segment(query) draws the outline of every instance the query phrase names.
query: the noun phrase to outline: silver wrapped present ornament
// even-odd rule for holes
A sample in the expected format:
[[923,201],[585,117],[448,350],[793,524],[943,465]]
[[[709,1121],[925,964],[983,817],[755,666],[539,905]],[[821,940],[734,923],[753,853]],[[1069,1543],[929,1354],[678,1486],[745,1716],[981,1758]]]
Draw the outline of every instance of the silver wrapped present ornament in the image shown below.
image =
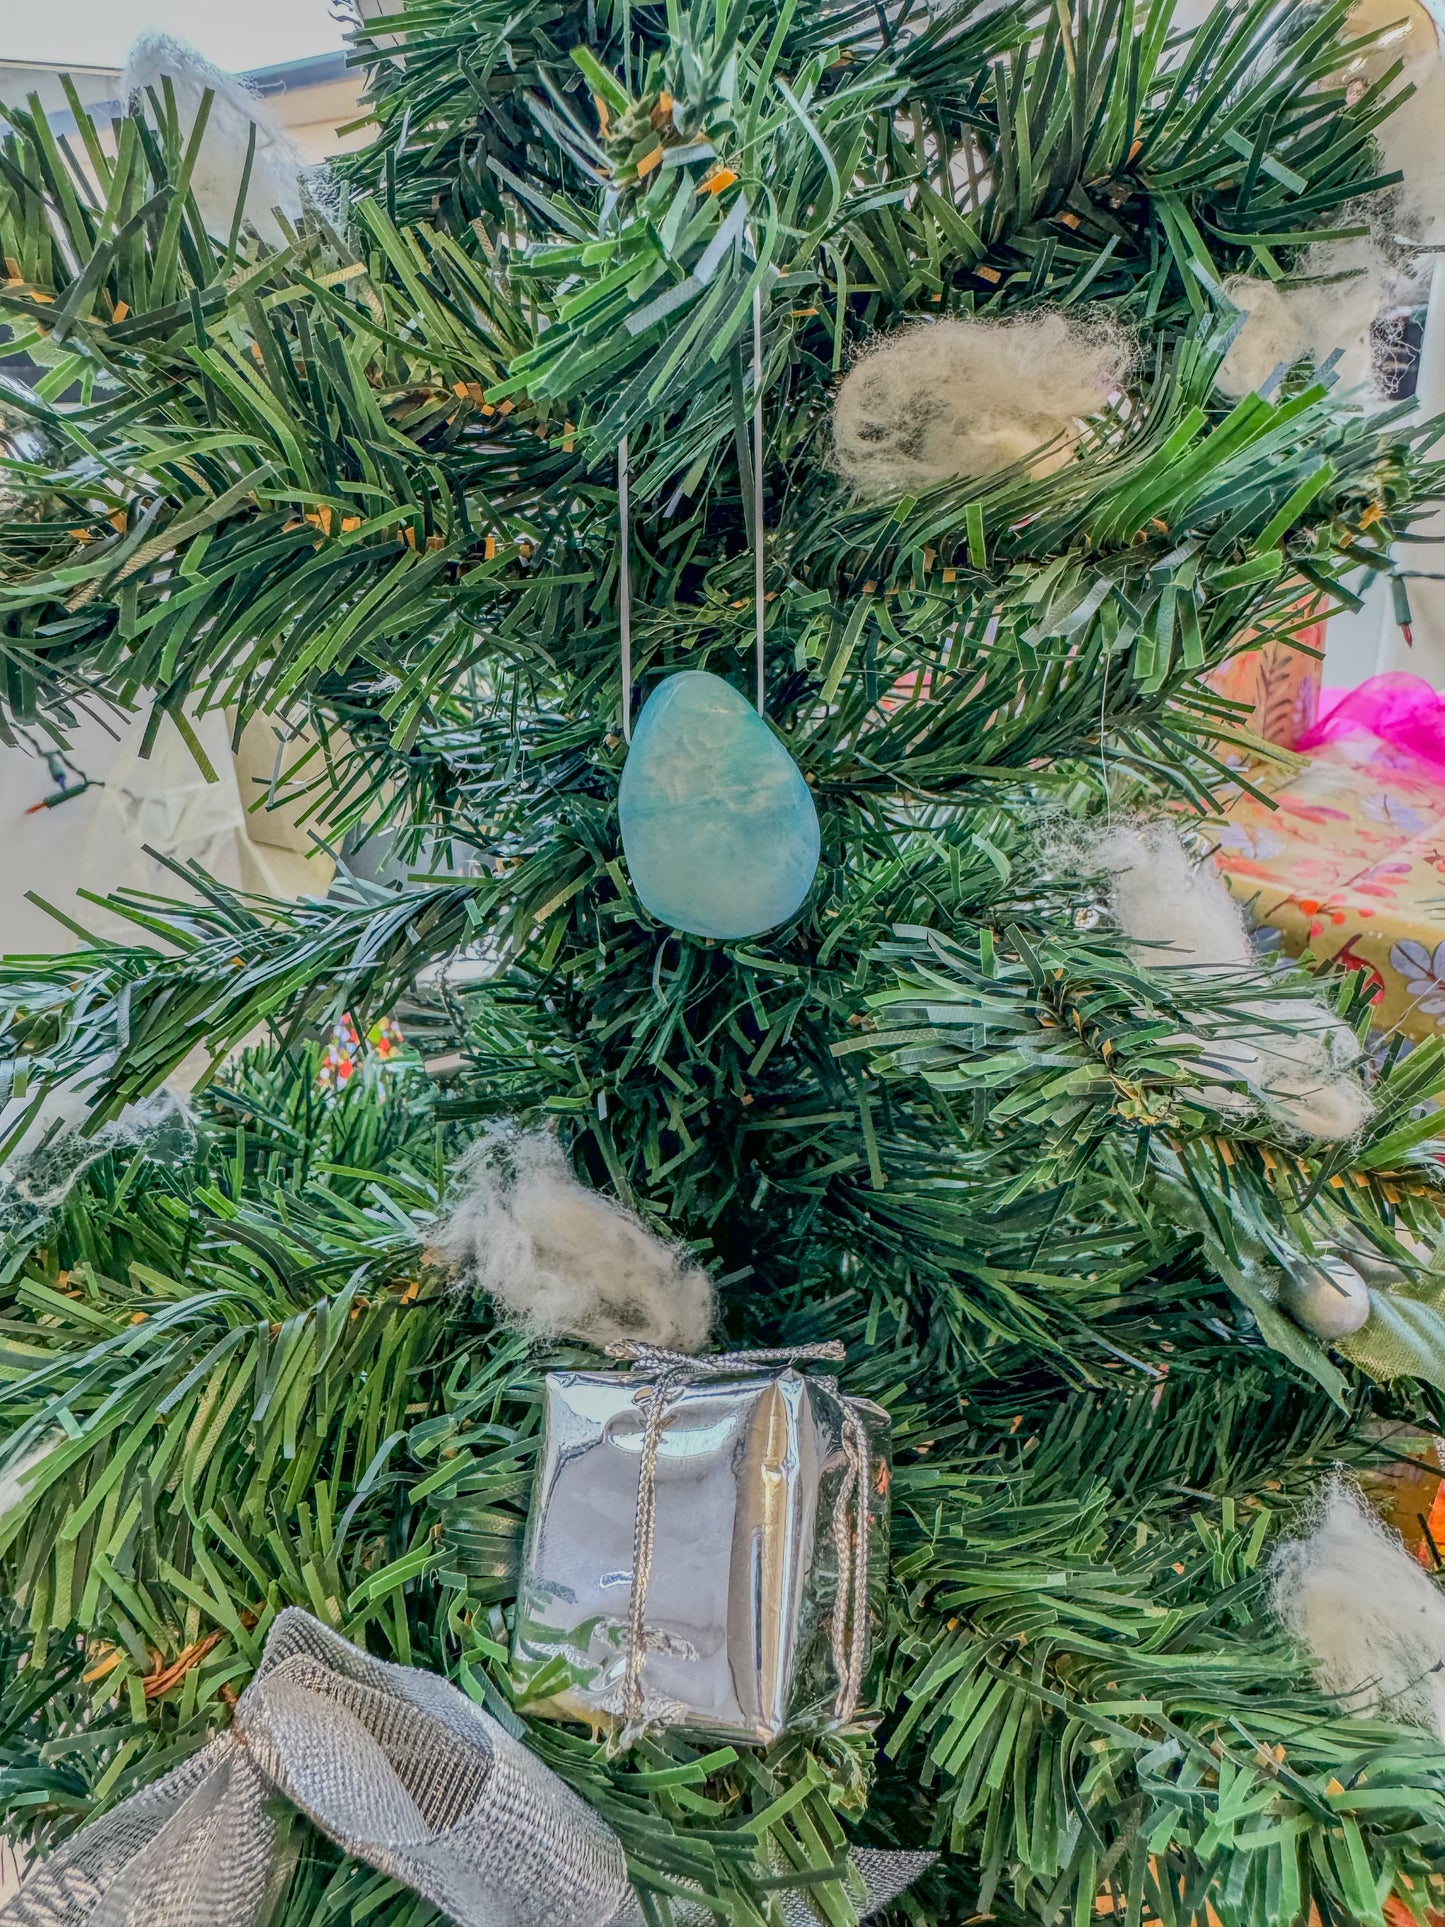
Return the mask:
[[566,1371],[546,1378],[545,1429],[527,1535],[511,1650],[517,1702],[527,1712],[621,1731],[624,1742],[644,1731],[680,1727],[721,1739],[767,1745],[784,1733],[847,1726],[860,1718],[886,1580],[890,1421],[881,1406],[841,1394],[834,1378],[805,1376],[796,1366],[845,1356],[839,1344],[697,1358],[630,1344],[610,1347],[610,1355],[632,1359],[631,1373]]

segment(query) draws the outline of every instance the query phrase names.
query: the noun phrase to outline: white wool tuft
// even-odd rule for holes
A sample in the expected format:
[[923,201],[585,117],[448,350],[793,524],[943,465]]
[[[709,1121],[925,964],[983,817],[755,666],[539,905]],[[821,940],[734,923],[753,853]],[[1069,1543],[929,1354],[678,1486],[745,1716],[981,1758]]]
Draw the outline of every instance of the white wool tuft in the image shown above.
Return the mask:
[[1171,826],[1124,824],[1105,829],[1090,849],[1094,865],[1112,875],[1111,907],[1121,930],[1149,964],[1187,964],[1197,967],[1247,968],[1255,961],[1243,915],[1217,871],[1193,861]]
[[664,1243],[621,1205],[578,1183],[557,1140],[545,1132],[479,1140],[461,1165],[461,1190],[432,1234],[432,1243],[457,1270],[460,1282],[487,1293],[504,1313],[538,1336],[569,1335],[597,1345],[628,1339],[691,1352],[706,1344],[712,1317],[712,1287],[707,1275],[678,1248]]
[[57,1446],[66,1443],[66,1434],[57,1428],[47,1431],[38,1445],[33,1445],[15,1455],[15,1440],[7,1441],[5,1447],[0,1447],[0,1523],[34,1495],[29,1474],[44,1461]]
[[[194,1143],[194,1130],[188,1105],[167,1088],[124,1108],[117,1118],[85,1137],[78,1128],[88,1114],[88,1103],[81,1093],[67,1088],[52,1092],[0,1169],[0,1232],[14,1240],[38,1234],[53,1211],[101,1156],[120,1149],[143,1149],[151,1156],[172,1159],[190,1156]],[[8,1119],[12,1128],[24,1108],[24,1100],[14,1100],[0,1109],[0,1132]]]
[[1356,1718],[1387,1717],[1425,1727],[1445,1742],[1445,1596],[1408,1554],[1398,1536],[1386,1529],[1350,1482],[1338,1476],[1326,1487],[1305,1537],[1279,1546],[1271,1570],[1271,1603],[1283,1626],[1312,1654],[1316,1683]]
[[[1129,824],[1104,830],[1086,851],[1086,867],[1109,872],[1114,919],[1141,963],[1153,968],[1175,966],[1240,972],[1256,964],[1242,913],[1212,865],[1194,863],[1171,826]],[[1310,1137],[1335,1141],[1354,1137],[1368,1121],[1373,1108],[1360,1074],[1360,1050],[1354,1032],[1317,1000],[1303,997],[1245,1002],[1234,1007],[1233,1017],[1256,1019],[1256,1028],[1208,1040],[1201,1067],[1244,1084],[1276,1120]],[[1197,1091],[1198,1099],[1223,1113],[1250,1108],[1250,1099],[1221,1085]]]
[[1261,1001],[1241,1007],[1259,1021],[1253,1036],[1211,1041],[1204,1063],[1246,1080],[1275,1118],[1309,1138],[1340,1143],[1355,1138],[1368,1124],[1375,1108],[1362,1078],[1362,1054],[1355,1033],[1317,1000],[1305,997]]
[[[1391,300],[1389,271],[1382,255],[1370,240],[1362,239],[1335,246],[1318,245],[1307,251],[1296,271],[1297,279],[1284,286],[1259,276],[1237,275],[1224,283],[1224,293],[1245,318],[1215,378],[1225,394],[1236,398],[1260,388],[1277,368],[1308,360],[1318,366],[1337,350],[1341,351],[1334,368],[1343,391],[1364,387],[1381,394],[1391,354],[1388,340],[1377,340],[1374,325]],[[1302,282],[1299,277],[1348,277]]]
[[909,493],[964,477],[987,477],[1049,449],[1056,465],[1061,440],[1076,436],[1084,419],[1098,412],[1126,377],[1132,358],[1128,337],[1102,316],[1084,323],[1052,310],[1005,319],[948,319],[912,324],[885,336],[862,355],[841,385],[833,413],[836,467],[851,486],[870,498]]
[[286,131],[261,97],[240,79],[212,65],[183,40],[154,32],[144,34],[134,43],[121,79],[121,97],[127,104],[138,97],[144,107],[148,88],[163,98],[163,81],[170,78],[180,124],[188,130],[193,126],[206,90],[214,94],[190,188],[208,231],[221,238],[229,237],[243,180],[251,128],[256,129],[255,148],[245,202],[245,218],[268,245],[281,245],[286,237],[274,210],[296,223],[309,197],[308,167]]
[[1295,298],[1306,291],[1283,287],[1262,276],[1236,275],[1223,282],[1225,296],[1244,318],[1216,374],[1217,387],[1233,398],[1258,390],[1281,363],[1287,368],[1315,352],[1310,320]]

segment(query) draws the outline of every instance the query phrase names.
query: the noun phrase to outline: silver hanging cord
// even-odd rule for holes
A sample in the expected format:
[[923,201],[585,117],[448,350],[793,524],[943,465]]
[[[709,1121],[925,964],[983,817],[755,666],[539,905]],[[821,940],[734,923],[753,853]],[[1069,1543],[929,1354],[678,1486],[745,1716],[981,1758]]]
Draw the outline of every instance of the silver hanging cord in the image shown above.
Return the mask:
[[831,1649],[838,1686],[834,1710],[836,1720],[846,1722],[856,1712],[861,1694],[868,1622],[869,1496],[871,1477],[867,1437],[853,1410],[845,1408],[843,1441],[846,1469],[834,1506],[832,1526],[837,1568],[837,1581],[831,1627]]
[[762,302],[761,284],[753,295],[753,355],[754,407],[752,429],[753,457],[753,497],[756,679],[756,707],[759,715],[765,714],[765,570]]
[[[646,1608],[652,1573],[656,1516],[656,1469],[669,1409],[689,1385],[753,1370],[815,1362],[842,1362],[847,1353],[839,1341],[771,1350],[743,1351],[697,1357],[628,1340],[607,1345],[608,1356],[630,1361],[634,1371],[654,1374],[642,1439],[634,1529],[632,1582],[623,1671],[618,1706],[624,1724],[620,1742],[624,1747],[647,1729],[643,1675],[650,1644],[646,1624]],[[831,1627],[831,1649],[839,1684],[833,1713],[839,1722],[850,1720],[859,1703],[868,1619],[870,1465],[866,1437],[854,1413],[845,1407],[843,1446],[846,1470],[833,1511],[832,1530],[838,1570]]]
[[[755,703],[759,715],[765,714],[765,565],[762,302],[760,285],[753,295],[753,353],[754,407],[752,421],[755,637]],[[617,457],[619,540],[619,616],[620,626],[622,734],[627,745],[631,743],[632,640],[631,615],[629,468],[628,436],[624,435],[619,442]]]
[[619,442],[617,458],[620,555],[619,582],[619,606],[621,641],[621,706],[623,739],[627,744],[631,742],[632,651],[631,620],[629,469],[629,438],[624,434]]

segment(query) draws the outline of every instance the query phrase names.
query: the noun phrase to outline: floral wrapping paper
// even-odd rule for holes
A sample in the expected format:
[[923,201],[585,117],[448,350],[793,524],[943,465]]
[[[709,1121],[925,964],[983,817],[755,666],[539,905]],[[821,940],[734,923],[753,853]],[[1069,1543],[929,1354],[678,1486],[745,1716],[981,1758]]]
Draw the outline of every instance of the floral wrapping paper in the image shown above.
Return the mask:
[[1275,642],[1236,655],[1209,675],[1208,684],[1217,694],[1250,707],[1243,726],[1261,739],[1291,749],[1317,718],[1326,624],[1318,621],[1297,631],[1294,646]]
[[1218,864],[1232,892],[1257,920],[1278,929],[1285,948],[1370,972],[1376,1006],[1375,1027],[1423,1039],[1445,1028],[1445,788],[1414,761],[1372,738],[1316,748],[1295,771],[1253,769],[1251,778],[1271,795],[1275,808],[1244,792],[1231,804],[1219,834]]
[[[1231,890],[1255,919],[1279,931],[1284,947],[1371,973],[1377,1028],[1423,1039],[1445,1028],[1445,788],[1414,759],[1372,737],[1362,736],[1313,748],[1299,764],[1251,764],[1249,778],[1275,806],[1242,791],[1228,807],[1216,859]],[[1212,689],[1251,708],[1245,727],[1264,740],[1291,750],[1317,718],[1324,623],[1300,630],[1297,649],[1277,642],[1243,653],[1209,676]]]

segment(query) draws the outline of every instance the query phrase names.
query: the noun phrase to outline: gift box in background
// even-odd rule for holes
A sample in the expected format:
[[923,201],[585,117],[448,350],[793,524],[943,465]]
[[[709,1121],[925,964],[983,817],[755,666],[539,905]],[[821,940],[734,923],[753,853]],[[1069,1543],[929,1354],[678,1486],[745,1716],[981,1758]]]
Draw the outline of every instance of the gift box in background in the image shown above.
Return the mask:
[[1272,641],[1238,654],[1208,675],[1209,687],[1232,702],[1248,705],[1249,714],[1241,719],[1243,727],[1262,740],[1291,749],[1315,722],[1318,710],[1326,623],[1317,621],[1297,630],[1293,644]]
[[[544,1436],[527,1535],[513,1635],[512,1670],[516,1700],[528,1712],[634,1733],[654,1727],[685,1727],[713,1737],[767,1745],[785,1732],[849,1725],[861,1711],[873,1634],[881,1620],[886,1573],[890,1430],[887,1413],[870,1401],[842,1396],[834,1378],[806,1376],[770,1353],[694,1359],[641,1349],[634,1373],[561,1372],[546,1378]],[[784,1355],[796,1360],[841,1354],[837,1346]]]
[[1279,930],[1284,947],[1372,974],[1376,1028],[1422,1039],[1445,1027],[1445,731],[1438,758],[1431,753],[1430,717],[1445,714],[1445,705],[1418,678],[1375,678],[1297,740],[1306,760],[1288,768],[1255,766],[1249,777],[1268,794],[1268,802],[1242,791],[1231,804],[1219,837],[1218,864],[1232,892],[1257,920]]
[[1437,1571],[1445,1550],[1445,1439],[1418,1426],[1395,1420],[1376,1420],[1364,1428],[1386,1457],[1360,1468],[1357,1475],[1362,1492],[1388,1527],[1399,1533],[1407,1551],[1428,1571]]

